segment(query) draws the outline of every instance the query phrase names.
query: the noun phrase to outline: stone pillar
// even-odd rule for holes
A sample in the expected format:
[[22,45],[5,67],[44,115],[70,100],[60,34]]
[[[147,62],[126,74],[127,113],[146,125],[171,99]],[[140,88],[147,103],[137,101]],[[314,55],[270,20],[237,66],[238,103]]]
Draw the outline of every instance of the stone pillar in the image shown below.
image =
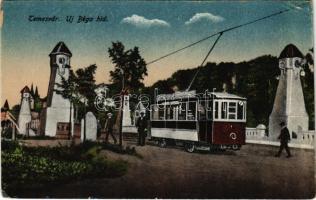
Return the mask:
[[260,124],[256,127],[257,135],[258,133],[258,138],[261,139],[266,137],[266,126],[262,124]]
[[85,129],[86,131],[86,140],[95,141],[96,141],[97,137],[97,120],[93,113],[91,112],[89,112],[85,114],[86,126],[85,128],[84,126],[84,119],[81,120],[81,141],[83,141],[84,137],[84,127]]
[[297,134],[299,130],[308,130],[308,117],[305,106],[303,92],[300,77],[301,68],[301,64],[303,57],[302,53],[292,44],[286,46],[284,50],[281,53],[279,59],[279,67],[281,72],[280,75],[279,82],[274,102],[274,106],[269,118],[269,139],[273,141],[277,141],[277,138],[280,133],[281,128],[279,124],[282,122],[285,122],[290,132],[291,138],[294,131]]
[[129,101],[129,95],[124,95],[123,98],[124,98],[123,101],[123,119],[122,124],[123,128],[125,126],[132,126],[131,113]]

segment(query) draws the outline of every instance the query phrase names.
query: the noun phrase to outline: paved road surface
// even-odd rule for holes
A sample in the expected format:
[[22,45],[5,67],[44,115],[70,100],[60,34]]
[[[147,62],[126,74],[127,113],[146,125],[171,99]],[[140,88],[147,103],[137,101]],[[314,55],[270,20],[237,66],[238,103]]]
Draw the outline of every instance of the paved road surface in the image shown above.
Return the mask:
[[170,147],[165,149],[152,145],[148,145],[144,147],[137,147],[137,151],[145,158],[141,159],[132,156],[120,155],[106,151],[104,153],[108,158],[117,159],[125,159],[131,164],[128,173],[122,177],[113,179],[93,179],[70,183],[53,188],[46,191],[30,191],[25,195],[34,197],[79,198],[85,198],[89,197],[100,198],[218,198],[311,198],[315,195],[314,174],[314,155],[313,151],[309,150],[292,149],[293,157],[289,159],[285,157],[285,151],[282,157],[278,158],[273,156],[277,151],[277,147],[264,146],[260,145],[246,145],[241,150],[236,152],[229,151],[218,153],[202,152],[189,154],[181,148]]

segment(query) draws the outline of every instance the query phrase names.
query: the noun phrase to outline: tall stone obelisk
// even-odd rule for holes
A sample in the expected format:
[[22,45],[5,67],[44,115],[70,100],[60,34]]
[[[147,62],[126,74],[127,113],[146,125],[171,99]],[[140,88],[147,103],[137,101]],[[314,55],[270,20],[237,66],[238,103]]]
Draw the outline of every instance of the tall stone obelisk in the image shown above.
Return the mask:
[[301,68],[301,64],[303,59],[303,55],[297,47],[292,44],[288,44],[281,53],[279,57],[279,67],[281,71],[277,90],[274,102],[273,110],[269,118],[269,138],[274,141],[276,141],[281,129],[280,124],[281,122],[285,122],[290,132],[291,138],[301,130],[308,130],[308,117],[305,106],[303,92],[300,77]]

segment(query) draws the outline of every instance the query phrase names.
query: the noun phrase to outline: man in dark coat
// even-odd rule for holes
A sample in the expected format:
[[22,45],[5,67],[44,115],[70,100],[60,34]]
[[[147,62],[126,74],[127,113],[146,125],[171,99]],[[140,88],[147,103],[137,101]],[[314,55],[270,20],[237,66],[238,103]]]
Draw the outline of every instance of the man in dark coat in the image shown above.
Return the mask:
[[146,131],[145,131],[147,128],[147,119],[145,117],[145,113],[142,111],[140,114],[140,116],[137,121],[136,126],[138,130],[138,145],[144,146],[145,145]]
[[288,141],[290,140],[290,136],[289,131],[284,122],[281,122],[280,124],[281,128],[282,126],[280,134],[278,137],[278,138],[280,141],[280,147],[278,153],[277,152],[276,157],[279,157],[281,154],[284,148],[285,148],[286,151],[288,155],[287,154],[287,158],[291,157],[291,155],[288,145]]
[[110,134],[113,139],[115,144],[117,143],[117,141],[114,135],[113,134],[113,130],[114,122],[112,118],[112,113],[108,113],[107,115],[108,117],[106,121],[105,126],[106,136],[105,141],[108,142],[108,138]]

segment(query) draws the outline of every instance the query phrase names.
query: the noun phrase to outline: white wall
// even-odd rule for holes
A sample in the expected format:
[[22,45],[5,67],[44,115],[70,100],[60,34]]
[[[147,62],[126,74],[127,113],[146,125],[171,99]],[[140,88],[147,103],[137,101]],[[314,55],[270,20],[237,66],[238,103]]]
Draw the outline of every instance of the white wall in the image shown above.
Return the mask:
[[[46,122],[45,129],[45,135],[53,137],[56,136],[57,124],[59,122],[69,122],[70,118],[70,102],[69,100],[64,98],[60,95],[53,91],[51,106],[47,108]],[[68,56],[64,55],[56,55],[56,63],[58,67],[54,83],[62,83],[62,77],[63,77],[67,80],[69,76],[69,68],[65,68],[66,63],[68,66],[70,63],[70,59]],[[73,133],[74,125],[74,117],[73,106],[72,109],[72,113],[71,111],[72,119],[72,131]],[[59,63],[59,62],[60,57],[66,61],[63,63]],[[56,85],[54,85],[54,89],[61,89]]]

